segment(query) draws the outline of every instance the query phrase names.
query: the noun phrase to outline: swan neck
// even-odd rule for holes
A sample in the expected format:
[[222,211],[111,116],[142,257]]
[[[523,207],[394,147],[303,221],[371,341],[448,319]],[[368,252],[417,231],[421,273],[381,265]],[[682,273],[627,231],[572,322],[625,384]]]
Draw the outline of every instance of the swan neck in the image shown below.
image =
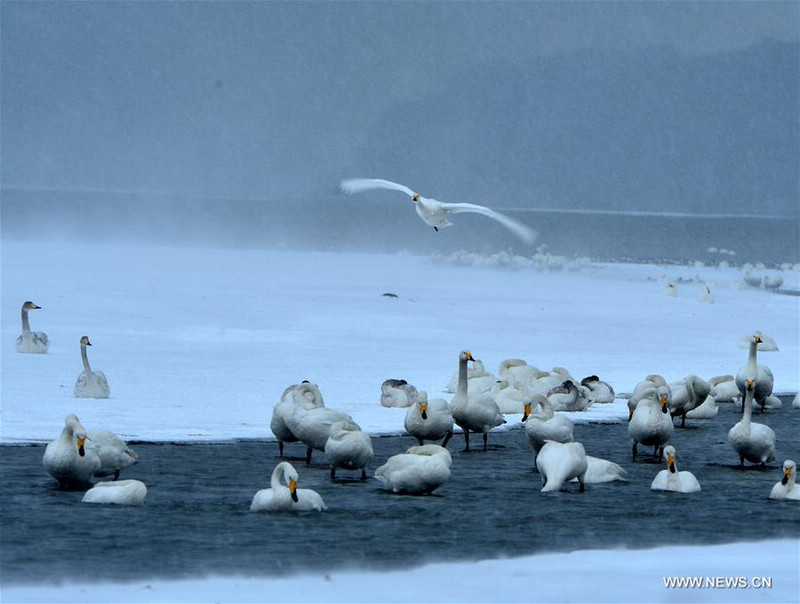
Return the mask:
[[751,340],[749,347],[748,366],[755,368],[757,367],[757,342]]
[[752,408],[753,394],[751,390],[747,390],[743,404],[743,414],[742,423],[748,431],[750,426],[752,413]]
[[21,312],[22,328],[22,332],[29,332],[31,331],[29,323],[28,312],[27,308],[22,308]]
[[465,396],[467,395],[468,387],[468,375],[467,362],[468,364],[467,358],[459,357],[459,370],[458,377],[457,394]]
[[88,360],[87,349],[86,345],[82,344],[81,347],[81,353],[84,370],[87,374],[91,372],[91,368]]
[[281,482],[281,478],[283,473],[283,467],[279,464],[273,471],[271,477],[271,487],[274,491],[278,490],[283,487]]

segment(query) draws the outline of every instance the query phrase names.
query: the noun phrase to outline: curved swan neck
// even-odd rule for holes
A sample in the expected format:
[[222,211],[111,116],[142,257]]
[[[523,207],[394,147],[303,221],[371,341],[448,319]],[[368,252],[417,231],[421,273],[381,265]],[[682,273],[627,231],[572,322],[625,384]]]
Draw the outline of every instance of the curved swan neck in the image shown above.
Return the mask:
[[29,323],[28,312],[27,308],[23,307],[21,310],[22,328],[22,332],[29,332],[31,331]]
[[92,371],[88,360],[87,350],[87,346],[85,344],[81,344],[81,353],[84,371],[88,373]]
[[283,474],[283,469],[282,464],[278,464],[274,469],[271,476],[271,486],[273,490],[277,490],[284,486],[281,484],[281,478]]
[[457,394],[466,396],[468,389],[468,376],[467,359],[460,355],[459,360],[459,370],[458,377]]
[[554,412],[553,407],[549,400],[550,399],[543,399],[538,403],[542,410],[539,414],[540,418],[545,421],[554,418]]

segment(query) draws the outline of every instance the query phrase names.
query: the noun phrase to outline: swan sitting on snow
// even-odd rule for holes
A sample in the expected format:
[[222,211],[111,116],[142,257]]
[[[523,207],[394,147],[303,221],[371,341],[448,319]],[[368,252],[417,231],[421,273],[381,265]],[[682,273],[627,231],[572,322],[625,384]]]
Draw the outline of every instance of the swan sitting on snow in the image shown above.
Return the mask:
[[531,390],[523,384],[519,383],[510,384],[505,380],[498,380],[491,389],[488,394],[497,404],[502,414],[512,414],[522,412],[525,401],[531,397]]
[[469,451],[469,431],[483,433],[484,451],[488,448],[488,431],[507,422],[500,413],[497,403],[490,396],[483,394],[472,394],[468,392],[467,381],[467,362],[474,360],[472,354],[468,351],[462,351],[459,356],[459,378],[457,391],[450,404],[450,410],[454,420],[464,431],[466,450]]
[[145,484],[138,480],[122,480],[124,481],[100,482],[86,492],[81,501],[85,503],[111,504],[137,506],[142,505],[147,494],[147,489]]
[[667,469],[659,472],[654,479],[651,485],[651,490],[660,490],[684,493],[696,492],[701,490],[700,484],[692,473],[688,471],[678,471],[676,457],[676,452],[674,446],[668,445],[664,450],[664,458],[667,463]]
[[403,192],[410,196],[419,217],[427,224],[437,230],[453,225],[448,218],[448,214],[466,212],[477,213],[495,220],[511,231],[528,245],[534,241],[536,234],[531,228],[505,215],[483,206],[469,203],[445,203],[429,198],[423,197],[404,185],[381,179],[372,179],[356,178],[342,180],[340,184],[343,191],[347,193],[353,193],[376,189],[388,189]]
[[615,398],[615,393],[610,384],[601,380],[595,374],[584,378],[580,381],[581,386],[588,390],[586,396],[590,404],[609,404],[614,402]]
[[429,401],[426,391],[421,391],[418,396],[417,403],[409,408],[405,417],[404,426],[407,432],[417,439],[419,445],[424,445],[424,440],[435,440],[444,439],[441,446],[445,447],[452,435],[454,421],[448,403],[443,399],[433,399]]
[[418,495],[431,493],[449,480],[452,458],[447,449],[437,445],[412,446],[404,454],[400,454],[390,457],[387,462],[375,470],[375,478],[380,481],[384,489],[399,494]]
[[629,433],[633,441],[632,454],[634,460],[637,453],[637,445],[654,446],[654,455],[658,455],[673,434],[674,428],[668,408],[668,397],[665,392],[658,396],[658,390],[652,388],[641,393],[641,398],[633,411],[628,427]]
[[[311,489],[297,489],[298,479],[298,474],[294,467],[288,462],[280,462],[274,469],[271,476],[271,488],[259,490],[254,496],[250,507],[251,511],[282,512],[323,511],[328,508],[319,494]],[[281,479],[286,483],[282,484]]]
[[711,386],[711,390],[710,395],[713,396],[717,403],[728,403],[733,402],[740,398],[741,394],[735,380],[734,376],[730,375],[721,375],[710,378],[708,382]]
[[82,488],[90,484],[93,476],[101,467],[101,460],[95,452],[86,450],[87,432],[78,419],[74,414],[68,414],[65,419],[65,424],[59,437],[48,444],[43,455],[43,466],[50,475],[57,480],[62,488],[69,489]]
[[536,458],[536,465],[541,475],[543,484],[541,492],[555,491],[560,490],[564,483],[574,478],[578,479],[580,492],[584,492],[584,477],[588,468],[587,457],[583,445],[577,442],[561,443],[553,441],[547,441],[540,451]]
[[[477,359],[473,362],[473,366],[468,368],[468,389],[477,392],[485,392],[491,389],[498,380],[495,376],[485,370],[485,366],[481,360]],[[456,393],[458,382],[458,371],[451,378],[445,392]]]
[[762,412],[767,403],[767,398],[772,394],[774,379],[772,372],[766,365],[758,365],[757,360],[757,350],[768,351],[777,351],[778,347],[772,339],[757,331],[753,335],[742,338],[739,343],[739,348],[749,348],[748,363],[740,368],[736,376],[736,384],[743,398],[745,394],[745,383],[747,379],[754,379],[754,400],[762,407]]
[[18,337],[15,343],[15,350],[19,353],[36,353],[40,354],[47,353],[49,346],[49,340],[47,334],[43,332],[31,332],[28,315],[28,311],[31,310],[42,309],[32,301],[25,301],[21,307],[22,332]]
[[529,365],[523,359],[513,358],[503,360],[499,365],[498,374],[499,379],[504,381],[511,385],[520,385],[529,387],[538,379],[549,374],[541,370],[534,366]]
[[[552,406],[549,400],[542,395],[537,394],[532,396],[529,401],[525,403],[522,421],[524,425],[525,435],[535,457],[547,440],[563,443],[572,442],[574,425],[571,420],[563,416],[555,416]],[[542,411],[532,412],[536,407],[540,407]]]
[[366,465],[375,457],[370,436],[362,431],[359,426],[348,420],[344,420],[333,423],[330,428],[329,435],[325,447],[325,453],[330,467],[330,477],[334,480],[337,467],[352,470],[361,469],[361,480],[367,480]]
[[380,404],[385,407],[410,407],[414,405],[418,396],[418,392],[416,388],[405,380],[392,379],[388,379],[382,382]]
[[796,465],[794,461],[790,460],[786,460],[782,466],[783,476],[781,480],[774,485],[769,496],[772,499],[786,499],[800,501],[800,491],[795,484],[796,478]]
[[317,385],[304,380],[301,384],[291,385],[285,389],[278,404],[274,406],[270,424],[270,428],[278,441],[279,455],[283,457],[285,442],[298,442],[299,440],[288,427],[286,420],[296,406],[309,409],[324,407],[324,400]]
[[728,433],[728,439],[730,444],[739,456],[742,467],[745,460],[762,465],[775,458],[776,437],[774,432],[769,426],[751,421],[752,409],[752,403],[754,396],[755,384],[753,379],[749,378],[745,381],[745,398],[743,406],[742,420],[733,426]]
[[84,370],[78,377],[75,384],[73,392],[73,397],[84,398],[96,398],[94,399],[108,398],[110,394],[110,389],[106,377],[102,371],[93,371],[90,366],[87,354],[87,347],[92,345],[88,337],[84,335],[80,339],[81,354]]
[[546,396],[550,401],[555,411],[572,411],[570,412],[584,411],[592,404],[581,391],[572,380],[567,380],[561,384],[548,390]]
[[690,419],[712,419],[717,416],[719,409],[715,397],[712,395],[708,395],[702,405],[686,413],[686,417]]

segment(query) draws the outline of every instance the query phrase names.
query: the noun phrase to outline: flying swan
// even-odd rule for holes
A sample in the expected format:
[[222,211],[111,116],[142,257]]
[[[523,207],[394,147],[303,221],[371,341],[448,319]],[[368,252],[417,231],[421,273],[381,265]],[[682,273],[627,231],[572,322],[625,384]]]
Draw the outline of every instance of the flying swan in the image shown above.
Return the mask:
[[525,225],[505,215],[480,205],[468,203],[444,203],[431,198],[425,198],[404,185],[381,179],[371,179],[356,178],[342,180],[340,184],[342,190],[350,194],[375,189],[386,189],[400,191],[410,196],[417,213],[424,222],[436,230],[447,227],[452,224],[448,219],[448,214],[467,212],[480,214],[493,219],[512,231],[515,235],[528,244],[532,243],[536,236],[535,232]]

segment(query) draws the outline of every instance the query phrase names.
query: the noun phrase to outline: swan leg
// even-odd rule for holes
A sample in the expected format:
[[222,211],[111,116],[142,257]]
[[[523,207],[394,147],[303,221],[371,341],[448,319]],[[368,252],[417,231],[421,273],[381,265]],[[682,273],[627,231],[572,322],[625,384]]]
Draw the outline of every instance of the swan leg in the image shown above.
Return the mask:
[[284,452],[284,445],[282,441],[278,441],[279,455],[282,459]]
[[120,474],[120,470],[116,470],[114,474],[114,476],[113,480],[115,481],[119,479]]
[[364,481],[367,479],[367,475],[366,470],[365,468],[362,468],[361,476],[361,480]]
[[313,449],[310,447],[307,448],[306,461],[306,466],[310,466]]
[[469,451],[469,430],[465,428],[464,430],[465,440],[466,449],[464,450]]
[[488,433],[486,432],[483,433],[484,452],[486,452],[488,449]]
[[632,458],[635,462],[635,460],[637,453],[637,443],[634,439],[632,449]]
[[424,445],[424,443],[423,439],[419,438],[417,438],[419,447]]
[[583,493],[585,490],[585,486],[584,481],[582,476],[580,477],[578,477],[579,483],[579,492]]
[[336,471],[334,466],[331,466],[330,471],[330,479],[333,480],[335,479],[335,473]]
[[740,466],[743,467],[744,467],[744,457],[742,456],[740,456]]
[[681,426],[682,428],[685,427],[686,415],[685,411],[682,415]]
[[447,444],[453,435],[453,431],[448,431],[441,445],[444,448]]

